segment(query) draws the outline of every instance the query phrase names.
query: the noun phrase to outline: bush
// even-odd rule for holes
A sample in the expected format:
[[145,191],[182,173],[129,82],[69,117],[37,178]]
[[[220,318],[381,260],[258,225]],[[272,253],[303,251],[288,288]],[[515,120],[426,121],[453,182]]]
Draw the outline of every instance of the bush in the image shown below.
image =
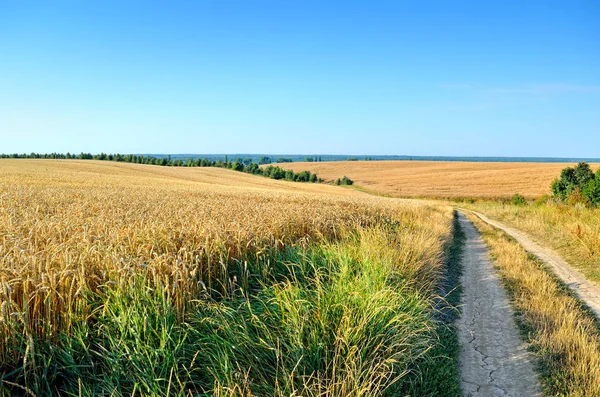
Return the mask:
[[231,169],[237,171],[244,171],[244,166],[243,162],[236,160],[235,162],[231,163]]
[[553,181],[551,185],[551,190],[554,198],[559,201],[564,201],[571,205],[578,204],[600,206],[600,170],[594,175],[588,163],[582,162],[575,167],[567,167],[562,170],[559,178]]
[[582,195],[588,200],[590,205],[591,204],[596,206],[600,206],[600,170],[597,175],[594,179],[589,180],[582,190]]
[[514,194],[511,199],[511,204],[518,206],[522,206],[527,205],[527,201],[524,196],[521,195],[517,193],[518,194]]
[[341,184],[344,185],[353,185],[353,181],[349,178],[346,176],[344,176],[341,181]]
[[341,178],[336,179],[335,184],[339,186],[341,185],[345,186],[347,185],[351,185],[354,183],[351,179],[346,176],[344,176],[344,177],[340,179]]

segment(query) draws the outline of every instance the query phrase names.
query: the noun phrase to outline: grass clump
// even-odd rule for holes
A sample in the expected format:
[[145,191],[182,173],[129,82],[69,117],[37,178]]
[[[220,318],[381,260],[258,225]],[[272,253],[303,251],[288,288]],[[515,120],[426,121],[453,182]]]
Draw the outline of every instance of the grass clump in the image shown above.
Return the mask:
[[517,206],[524,206],[528,204],[526,199],[525,198],[525,197],[520,194],[517,193],[513,195],[511,199],[511,204]]
[[327,245],[289,257],[290,277],[263,290],[253,298],[207,308],[211,321],[207,322],[204,314],[198,318],[193,339],[198,340],[206,356],[211,357],[210,371],[216,378],[214,392],[219,395],[293,395],[314,396],[459,395],[458,380],[455,368],[457,343],[450,354],[443,338],[453,339],[451,329],[436,322],[431,315],[431,284],[414,276],[427,269],[423,261],[398,263],[398,238],[393,234],[379,230],[369,230],[350,237],[347,241]]
[[219,308],[209,316],[215,320],[208,328],[199,326],[198,339],[202,341],[206,354],[214,357],[213,372],[217,381],[217,389],[224,392],[260,395],[328,395],[343,396],[382,395],[387,389],[407,376],[411,366],[429,347],[431,324],[427,304],[416,291],[400,285],[395,287],[387,285],[389,276],[377,263],[355,261],[335,249],[327,249],[325,260],[307,257],[302,264],[310,269],[296,269],[301,274],[307,271],[313,274],[305,283],[299,283],[295,276],[262,292],[257,298],[240,303],[238,307]]

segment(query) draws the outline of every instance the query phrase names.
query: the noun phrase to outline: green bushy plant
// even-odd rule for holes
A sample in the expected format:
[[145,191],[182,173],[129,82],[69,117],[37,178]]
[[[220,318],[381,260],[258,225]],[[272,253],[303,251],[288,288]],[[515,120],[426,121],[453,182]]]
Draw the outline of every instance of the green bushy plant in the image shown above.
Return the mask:
[[511,204],[518,206],[522,206],[527,205],[527,201],[523,195],[517,193],[513,195],[511,199]]
[[562,170],[559,178],[553,181],[551,185],[552,196],[557,200],[566,202],[570,204],[576,204],[576,203],[596,206],[600,205],[600,169],[595,175],[588,163],[582,162],[575,167],[567,167]]

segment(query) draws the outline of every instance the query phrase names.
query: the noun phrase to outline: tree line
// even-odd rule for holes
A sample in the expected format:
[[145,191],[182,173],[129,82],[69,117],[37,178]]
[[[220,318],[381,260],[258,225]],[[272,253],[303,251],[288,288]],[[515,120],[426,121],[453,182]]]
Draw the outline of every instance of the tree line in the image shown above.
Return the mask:
[[102,153],[93,155],[90,153],[70,154],[54,153],[47,154],[31,153],[29,154],[0,154],[0,158],[56,159],[69,159],[92,160],[110,161],[153,165],[162,166],[185,167],[213,167],[224,168],[256,175],[261,175],[272,179],[299,182],[319,183],[324,181],[317,176],[317,175],[308,171],[295,172],[291,170],[287,170],[278,166],[270,165],[262,168],[258,165],[268,164],[272,161],[267,157],[259,159],[259,164],[255,163],[250,158],[245,159],[237,158],[232,162],[225,155],[225,160],[212,160],[205,158],[199,158],[195,159],[189,158],[187,160],[173,159],[169,156],[160,158],[151,156],[138,155],[132,154],[125,155],[119,154],[110,154]]
[[551,185],[551,190],[554,198],[559,201],[571,204],[581,203],[585,205],[600,207],[600,169],[594,174],[588,163],[582,162],[575,167],[567,167],[562,170],[559,178],[553,181]]

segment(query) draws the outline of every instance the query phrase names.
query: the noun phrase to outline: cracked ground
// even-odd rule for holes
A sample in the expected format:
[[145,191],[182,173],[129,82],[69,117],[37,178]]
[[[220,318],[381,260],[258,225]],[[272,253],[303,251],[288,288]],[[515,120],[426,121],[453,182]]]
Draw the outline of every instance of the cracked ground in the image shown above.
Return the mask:
[[526,344],[520,339],[506,293],[490,261],[487,247],[478,232],[461,212],[459,218],[461,227],[467,237],[463,257],[463,273],[461,279],[463,288],[462,315],[458,322],[458,330],[461,347],[460,359],[461,385],[463,395],[467,397],[492,396],[541,396],[540,387],[530,354],[526,351]]

